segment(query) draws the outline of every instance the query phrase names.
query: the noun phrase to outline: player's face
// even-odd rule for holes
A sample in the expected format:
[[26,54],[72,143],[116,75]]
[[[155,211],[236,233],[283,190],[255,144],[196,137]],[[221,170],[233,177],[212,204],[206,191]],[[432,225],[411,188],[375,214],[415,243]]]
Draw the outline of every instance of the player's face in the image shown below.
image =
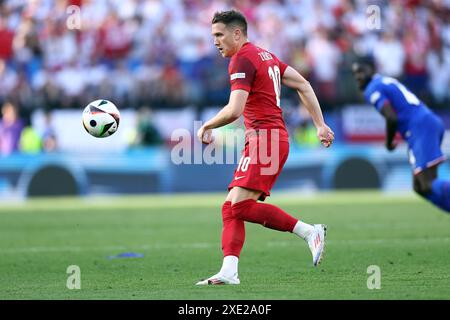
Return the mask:
[[235,35],[233,31],[229,28],[227,28],[225,24],[221,23],[212,24],[212,35],[214,39],[214,44],[219,50],[219,51],[223,57],[230,57],[236,53],[236,46]]
[[369,67],[366,66],[358,63],[353,63],[352,68],[353,75],[358,84],[358,86],[360,90],[364,90],[367,85],[370,81],[372,74]]

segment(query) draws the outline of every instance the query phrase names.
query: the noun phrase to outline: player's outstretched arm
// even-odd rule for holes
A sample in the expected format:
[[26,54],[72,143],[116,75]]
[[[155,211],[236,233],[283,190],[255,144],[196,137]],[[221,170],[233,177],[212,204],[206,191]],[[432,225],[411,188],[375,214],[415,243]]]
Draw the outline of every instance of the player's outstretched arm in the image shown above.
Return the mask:
[[233,90],[230,94],[229,103],[217,113],[214,117],[209,120],[198,130],[197,135],[200,141],[204,143],[208,143],[212,142],[212,138],[211,131],[212,129],[221,127],[230,123],[238,119],[242,114],[244,110],[245,106],[249,93],[244,90],[236,89],[238,90]]
[[329,147],[332,143],[334,139],[334,132],[326,125],[318,100],[310,83],[293,68],[288,66],[283,74],[282,83],[283,84],[291,88],[296,90],[302,102],[308,110],[317,129],[317,135],[322,144],[326,147]]
[[381,114],[383,115],[386,120],[386,147],[389,151],[393,151],[396,147],[396,143],[395,145],[394,140],[397,130],[397,116],[395,112],[389,102],[388,102],[386,103],[385,103],[381,110]]

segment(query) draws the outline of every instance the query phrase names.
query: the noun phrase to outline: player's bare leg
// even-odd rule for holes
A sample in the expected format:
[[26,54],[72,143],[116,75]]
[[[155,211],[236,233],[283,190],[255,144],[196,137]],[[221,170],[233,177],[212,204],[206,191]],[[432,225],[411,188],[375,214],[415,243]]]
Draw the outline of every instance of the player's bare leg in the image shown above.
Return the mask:
[[430,167],[415,175],[414,174],[413,181],[414,191],[423,197],[431,202],[438,207],[447,212],[450,212],[450,181],[440,180],[437,173],[438,165]]
[[437,173],[438,165],[436,165],[426,169],[416,175],[415,177],[419,182],[422,188],[429,189],[423,191],[429,191],[430,188],[431,190],[431,185],[433,181],[437,178]]

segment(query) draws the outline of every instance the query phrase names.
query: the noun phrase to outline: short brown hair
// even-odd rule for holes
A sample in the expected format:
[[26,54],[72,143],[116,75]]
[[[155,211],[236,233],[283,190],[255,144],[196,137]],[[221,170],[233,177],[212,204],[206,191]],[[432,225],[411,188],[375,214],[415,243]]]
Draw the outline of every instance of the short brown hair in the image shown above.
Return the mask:
[[222,23],[226,25],[227,26],[236,26],[240,28],[245,36],[247,36],[247,22],[245,17],[241,12],[234,10],[230,10],[228,11],[216,12],[212,20],[212,24],[218,23]]

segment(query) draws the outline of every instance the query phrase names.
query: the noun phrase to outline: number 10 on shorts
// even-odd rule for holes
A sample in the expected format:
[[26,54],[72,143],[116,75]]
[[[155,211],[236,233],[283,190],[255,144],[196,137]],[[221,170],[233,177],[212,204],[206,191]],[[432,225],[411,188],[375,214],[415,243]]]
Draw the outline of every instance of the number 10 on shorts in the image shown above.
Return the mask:
[[241,157],[239,161],[238,168],[237,166],[237,171],[246,172],[250,163],[250,157]]

